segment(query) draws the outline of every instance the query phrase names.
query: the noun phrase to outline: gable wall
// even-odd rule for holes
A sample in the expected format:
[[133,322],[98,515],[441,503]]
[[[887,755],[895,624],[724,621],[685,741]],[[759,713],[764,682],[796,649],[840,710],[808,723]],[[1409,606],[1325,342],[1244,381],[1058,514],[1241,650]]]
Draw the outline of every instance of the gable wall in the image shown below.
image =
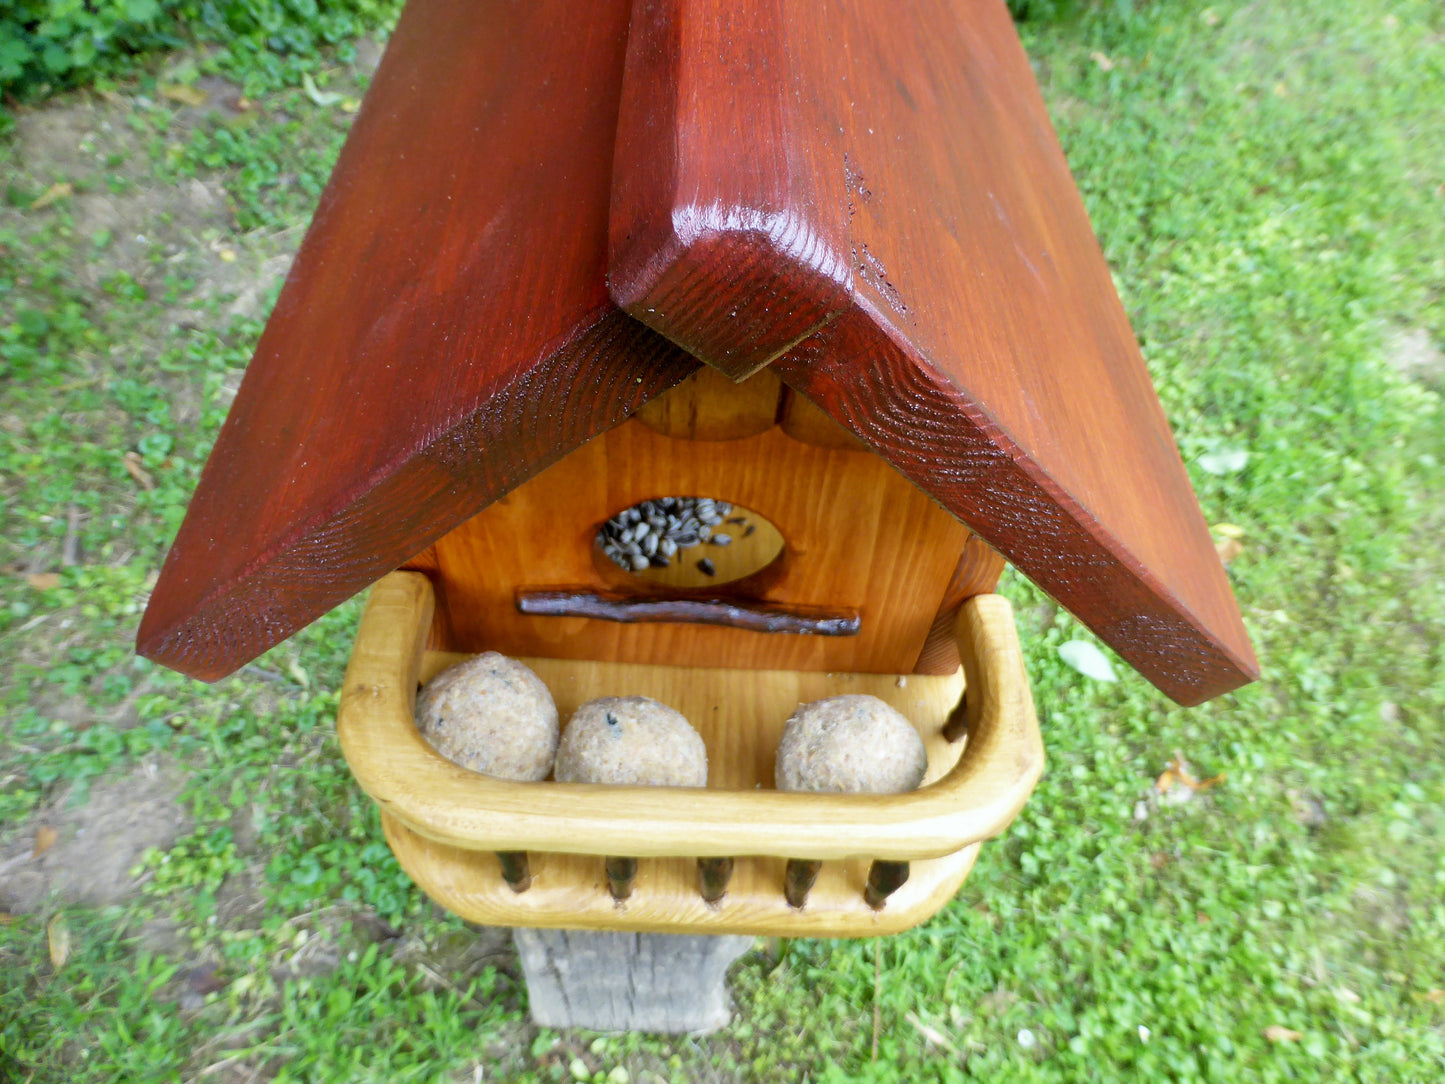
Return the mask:
[[[764,430],[728,440],[687,440],[665,435],[636,418],[600,436],[439,540],[425,560],[441,588],[434,646],[459,651],[497,650],[510,655],[735,668],[910,673],[917,666],[970,534],[964,527],[881,460],[864,451],[806,443],[789,436],[759,411],[796,417],[807,410],[773,409],[759,383],[777,382],[766,372],[739,386],[697,386],[681,388],[658,401],[646,420],[677,433],[729,416],[733,431]],[[862,621],[857,636],[839,637],[758,632],[696,624],[626,624],[589,618],[522,615],[514,605],[517,589],[633,590],[655,593],[594,554],[593,538],[604,521],[641,500],[666,496],[710,496],[763,515],[782,532],[787,546],[779,564],[749,583],[767,582],[750,597],[780,604],[857,609]],[[952,670],[955,661],[934,658],[926,668]]]

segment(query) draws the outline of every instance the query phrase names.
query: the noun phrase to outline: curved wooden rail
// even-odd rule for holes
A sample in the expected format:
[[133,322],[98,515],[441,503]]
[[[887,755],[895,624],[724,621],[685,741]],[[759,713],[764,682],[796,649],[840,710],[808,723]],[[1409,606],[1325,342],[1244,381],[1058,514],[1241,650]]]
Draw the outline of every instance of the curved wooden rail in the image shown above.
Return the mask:
[[[432,587],[422,574],[397,572],[376,583],[365,610],[341,697],[338,728],[343,751],[361,786],[393,820],[425,839],[468,851],[525,850],[575,854],[701,857],[743,855],[830,860],[857,857],[904,860],[945,856],[1003,832],[1026,800],[1043,769],[1042,745],[1009,603],[996,595],[979,596],[963,604],[956,627],[967,685],[968,736],[962,754],[936,735],[964,684],[957,678],[906,678],[909,688],[931,702],[930,772],[922,789],[903,795],[815,795],[763,790],[656,788],[500,781],[465,770],[441,757],[421,738],[412,717],[418,681],[457,658],[425,654],[433,602]],[[732,683],[741,697],[767,700],[773,711],[789,691],[789,679],[842,680],[849,676],[756,671],[718,671],[526,659],[537,669],[563,667],[547,683],[555,690],[578,677],[578,668],[611,666],[691,684],[718,678]],[[857,674],[879,686],[897,679]],[[755,690],[782,690],[769,697]]]

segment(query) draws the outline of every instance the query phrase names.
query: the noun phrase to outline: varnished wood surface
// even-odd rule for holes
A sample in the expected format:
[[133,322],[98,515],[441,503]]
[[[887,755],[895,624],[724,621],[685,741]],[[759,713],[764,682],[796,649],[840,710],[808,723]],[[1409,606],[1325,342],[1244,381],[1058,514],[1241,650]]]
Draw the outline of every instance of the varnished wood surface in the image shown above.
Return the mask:
[[684,858],[641,858],[630,896],[621,904],[610,896],[602,857],[554,853],[531,855],[533,882],[525,893],[515,893],[503,882],[496,854],[439,844],[414,832],[385,811],[381,821],[386,838],[404,871],[439,905],[469,921],[486,925],[584,929],[609,929],[672,933],[745,934],[760,936],[869,937],[901,932],[929,919],[955,895],[973,865],[981,844],[974,844],[954,854],[910,863],[910,879],[876,911],[865,900],[870,863],[864,859],[824,862],[802,909],[791,908],[783,896],[785,859],[769,857],[738,859],[726,894],[715,904],[707,904],[698,891],[695,860]]
[[[1253,652],[1148,375],[1003,0],[919,0],[902,8],[885,0],[748,0],[731,5],[725,21],[708,0],[636,0],[640,18],[629,51],[612,211],[613,293],[629,312],[726,372],[736,370],[738,351],[723,315],[756,302],[760,282],[786,282],[798,313],[836,315],[772,364],[784,381],[851,430],[1083,620],[1160,688],[1182,703],[1196,703],[1258,676]],[[760,244],[755,222],[783,223],[808,245]],[[754,27],[733,52],[709,47],[723,24]],[[754,363],[795,329],[768,338],[756,327]],[[690,233],[636,227],[678,221],[695,224]]]
[[697,363],[616,309],[605,291],[607,217],[621,76],[630,14],[628,1],[411,0],[400,19],[215,448],[146,613],[137,645],[142,653],[198,677],[218,679],[427,547],[437,536],[693,371]]
[[[634,419],[603,434],[436,542],[441,589],[437,625],[449,650],[571,659],[753,669],[896,673],[913,672],[969,533],[960,523],[876,456],[802,444],[774,428],[750,438],[697,442],[669,439]],[[856,637],[802,636],[687,624],[620,624],[581,618],[519,614],[514,600],[517,589],[659,593],[593,552],[594,532],[613,515],[645,499],[667,496],[714,497],[761,516],[782,533],[783,555],[754,577],[722,586],[720,596],[780,606],[856,611],[861,621]]]
[[[463,850],[520,850],[642,857],[770,856],[835,860],[855,857],[903,859],[943,857],[998,833],[1012,821],[1042,770],[1042,745],[1008,603],[995,595],[965,602],[957,626],[965,673],[943,678],[802,672],[750,671],[524,659],[550,689],[564,720],[582,701],[605,695],[648,695],[683,712],[705,739],[709,760],[708,788],[657,788],[502,781],[467,771],[439,756],[419,734],[411,717],[417,685],[460,657],[423,651],[433,597],[425,575],[395,572],[376,585],[367,604],[341,695],[338,729],[343,753],[362,788],[389,814],[427,839]],[[853,691],[879,696],[917,727],[930,760],[922,788],[897,795],[801,794],[772,790],[774,752],[787,718],[799,703]],[[963,688],[964,674],[969,682],[967,743],[949,743],[939,733]],[[689,893],[697,895],[695,870],[688,877]]]
[[611,220],[609,285],[618,302],[727,375],[742,379],[840,312],[847,300],[850,266],[846,250],[844,177],[790,156],[808,153],[815,144],[792,127],[802,118],[789,100],[785,0],[719,4],[708,0],[635,0],[619,120]]
[[[805,398],[785,387],[779,423],[785,433],[794,439],[821,447],[867,452],[868,448],[854,435]],[[772,369],[763,370],[771,376]]]
[[784,389],[777,376],[766,369],[739,383],[704,365],[676,386],[639,408],[635,416],[641,423],[664,435],[680,439],[709,441],[738,439],[763,433],[777,424]]
[[915,672],[923,674],[944,674],[953,672],[959,665],[955,628],[959,608],[964,601],[977,595],[994,593],[1005,566],[1003,558],[977,536],[970,536],[946,589],[943,600],[915,665]]

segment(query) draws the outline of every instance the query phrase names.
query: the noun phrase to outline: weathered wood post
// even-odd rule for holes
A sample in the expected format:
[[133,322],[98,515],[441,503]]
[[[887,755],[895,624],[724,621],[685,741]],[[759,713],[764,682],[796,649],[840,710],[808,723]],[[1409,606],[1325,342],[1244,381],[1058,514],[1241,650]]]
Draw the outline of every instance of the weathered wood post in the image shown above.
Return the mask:
[[673,935],[610,931],[545,930],[518,928],[513,934],[527,983],[531,1016],[538,1025],[558,1028],[580,1026],[594,1030],[699,1033],[714,1031],[726,1025],[732,1013],[726,988],[727,969],[752,947],[754,939],[746,936]]

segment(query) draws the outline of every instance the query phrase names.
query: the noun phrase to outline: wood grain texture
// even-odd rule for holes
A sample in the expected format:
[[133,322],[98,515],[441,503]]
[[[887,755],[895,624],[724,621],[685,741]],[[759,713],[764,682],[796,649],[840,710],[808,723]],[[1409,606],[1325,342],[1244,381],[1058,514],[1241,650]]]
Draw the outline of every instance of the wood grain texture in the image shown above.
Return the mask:
[[[785,381],[895,466],[1079,617],[1168,695],[1189,705],[1253,680],[1259,670],[1229,586],[1003,0],[918,0],[903,11],[885,0],[759,0],[731,5],[730,19],[774,30],[744,97],[689,98],[744,61],[701,51],[708,34],[686,29],[714,18],[708,0],[676,0],[668,5],[641,4],[673,34],[669,64],[643,66],[634,40],[622,98],[668,100],[667,78],[686,107],[651,115],[619,142],[613,204],[613,261],[625,236],[653,252],[626,251],[628,267],[666,266],[665,293],[718,314],[751,297],[736,269],[761,259],[793,290],[813,289],[814,310],[837,314],[771,365]],[[644,292],[618,290],[613,294],[630,313],[724,370],[736,351],[714,319],[688,322]],[[758,250],[752,235],[726,227],[770,215],[845,256],[852,273],[810,278],[817,261],[780,246]],[[679,236],[628,232],[634,220],[663,221],[698,202],[695,191],[708,192],[710,226],[680,250]],[[657,185],[648,172],[651,161],[667,162],[671,177],[702,180]],[[829,196],[841,184],[844,190],[843,232]],[[747,107],[769,117],[756,125],[741,117]]]
[[944,857],[910,862],[910,879],[876,911],[864,899],[871,864],[865,859],[824,862],[802,908],[789,907],[783,895],[785,858],[738,858],[728,892],[716,905],[705,902],[697,890],[695,861],[685,858],[641,858],[630,898],[621,905],[609,895],[602,857],[556,853],[532,854],[533,884],[518,896],[503,882],[495,854],[448,846],[415,833],[385,811],[381,817],[386,840],[406,873],[439,905],[472,923],[526,927],[797,937],[871,937],[901,932],[929,919],[952,899],[973,867],[981,843]]
[[638,409],[635,416],[639,422],[666,436],[691,440],[733,440],[756,435],[771,429],[777,422],[784,390],[777,376],[766,369],[739,383],[704,365],[676,386]]
[[948,585],[937,615],[921,650],[913,672],[924,674],[950,674],[960,665],[954,629],[959,608],[964,601],[977,595],[994,593],[1005,566],[1003,558],[979,538],[970,535]]
[[805,398],[785,387],[779,424],[785,433],[794,439],[821,447],[863,452],[870,451],[858,438]]
[[[913,671],[967,537],[966,528],[878,457],[802,444],[776,429],[745,439],[698,442],[670,439],[633,420],[608,431],[436,542],[441,588],[438,627],[451,630],[447,649],[468,652],[495,650],[510,655],[695,666],[899,674]],[[784,553],[755,576],[716,588],[716,597],[789,607],[854,610],[862,620],[857,636],[839,637],[785,635],[688,624],[628,624],[517,613],[516,590],[577,589],[656,596],[660,588],[625,572],[593,550],[594,533],[613,515],[646,499],[667,496],[714,497],[761,516],[783,535]]]
[[630,8],[626,0],[599,0],[581,9],[565,0],[521,4],[489,0],[411,0],[397,26],[208,464],[143,621],[137,645],[142,653],[200,678],[218,679],[418,553],[453,526],[695,370],[696,363],[615,308],[605,287],[607,218],[616,119]]
[[850,266],[846,246],[844,178],[790,156],[809,153],[814,144],[792,131],[799,113],[789,100],[783,0],[730,4],[684,0],[636,0],[627,57],[628,74],[620,109],[612,206],[610,288],[618,302],[735,380],[751,374],[839,312],[847,301]]
[[553,1028],[584,1028],[595,1031],[705,1034],[725,1026],[732,1015],[725,981],[729,965],[753,946],[753,939],[741,937],[687,936],[519,928],[512,932],[527,985],[528,1010],[535,1025]]
[[[376,585],[368,602],[343,690],[338,729],[344,754],[364,789],[380,803],[385,836],[404,869],[436,902],[473,922],[519,926],[795,936],[871,936],[897,932],[927,919],[952,898],[977,857],[975,837],[995,834],[1011,820],[1042,770],[1042,749],[1008,604],[993,596],[964,605],[957,626],[969,687],[970,738],[966,744],[944,742],[938,731],[962,688],[962,678],[907,678],[705,670],[527,660],[549,686],[564,718],[585,698],[619,693],[652,695],[679,708],[696,723],[708,747],[711,771],[707,790],[506,783],[466,772],[435,754],[418,735],[411,715],[417,685],[458,658],[424,651],[433,595],[425,575],[397,572]],[[923,790],[902,796],[854,796],[769,793],[774,752],[786,716],[798,701],[838,692],[872,692],[906,713],[924,738],[930,763]],[[875,864],[851,854],[859,845],[896,859],[942,848],[938,856],[908,861],[909,875],[886,899],[868,890]],[[794,851],[821,863],[806,900],[789,906],[785,872]],[[625,902],[613,899],[604,856],[619,850],[640,852]],[[529,847],[527,891],[513,891],[494,847]],[[690,854],[727,860],[728,843],[747,857],[731,859],[725,894],[710,900],[721,878],[717,865],[709,883]],[[887,816],[895,803],[916,807],[924,838]],[[814,810],[810,817],[768,808],[771,797]],[[936,818],[917,808],[948,794]],[[981,821],[966,810],[991,809]]]
[[[389,813],[426,838],[467,850],[528,850],[537,890],[539,851],[646,857],[759,855],[830,860],[860,856],[902,860],[947,855],[1004,830],[1029,794],[1042,768],[1042,747],[1009,605],[999,596],[982,596],[965,603],[959,619],[960,648],[969,685],[969,739],[962,749],[938,733],[963,689],[964,674],[942,678],[715,669],[524,659],[551,691],[564,720],[583,701],[606,695],[648,695],[681,711],[702,734],[710,756],[707,789],[507,782],[467,771],[439,756],[419,734],[411,716],[418,685],[461,657],[424,651],[432,594],[424,575],[396,572],[378,583],[367,603],[343,689],[338,725],[342,751],[363,789]],[[849,692],[874,694],[894,706],[917,727],[930,760],[922,788],[897,795],[800,794],[772,790],[773,757],[784,724],[798,703]],[[695,870],[688,870],[689,893],[696,894]]]

